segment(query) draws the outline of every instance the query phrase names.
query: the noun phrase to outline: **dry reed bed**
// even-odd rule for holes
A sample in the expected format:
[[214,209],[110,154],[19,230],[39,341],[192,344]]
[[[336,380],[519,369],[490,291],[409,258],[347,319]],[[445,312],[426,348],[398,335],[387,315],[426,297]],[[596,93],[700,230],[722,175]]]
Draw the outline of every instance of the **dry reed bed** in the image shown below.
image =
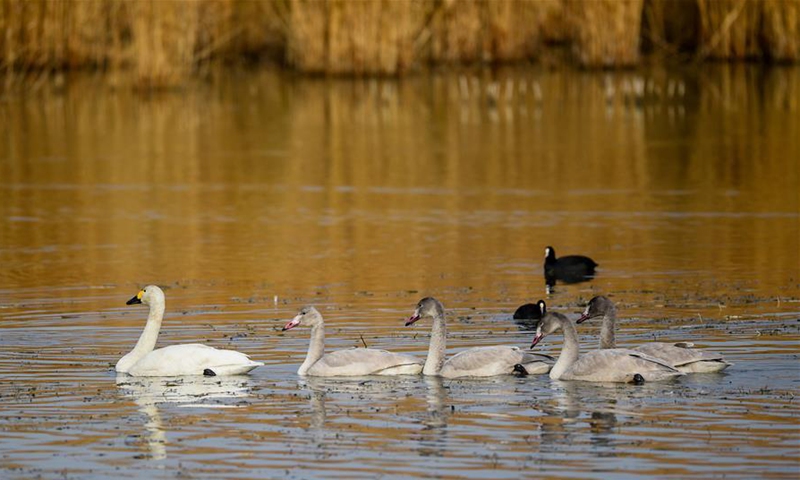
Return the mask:
[[765,0],[763,4],[763,33],[768,53],[773,59],[780,61],[800,61],[800,0]]
[[515,61],[536,56],[539,43],[539,30],[546,12],[553,9],[559,0],[511,0],[499,2],[490,0],[385,0],[363,1],[341,0],[295,0],[291,4],[287,33],[288,62],[299,70],[313,73],[394,75],[425,64]]
[[696,57],[729,59],[766,58],[778,61],[800,61],[800,0],[303,0],[0,0],[0,67],[7,73],[84,68],[132,71],[136,86],[149,88],[179,85],[201,72],[209,62],[256,57],[276,59],[302,72],[326,74],[397,75],[427,64],[519,61],[539,57],[544,42],[571,42],[577,62],[588,67],[613,67],[637,64],[642,37],[658,50],[688,51]]
[[399,2],[391,0],[360,1],[340,0],[318,1],[314,0],[295,0],[291,5],[287,30],[287,61],[299,70],[311,73],[348,74],[394,74],[403,72],[414,63],[416,55],[416,42],[424,28],[426,16],[426,2],[418,0]]
[[94,68],[133,71],[136,87],[169,87],[181,84],[209,59],[232,59],[262,51],[274,52],[278,43],[283,43],[283,18],[279,9],[285,2],[276,0],[0,0],[0,66],[7,74],[24,73],[35,70]]
[[701,47],[698,54],[702,57],[740,59],[755,58],[761,55],[760,40],[760,23],[764,2],[733,0],[698,0],[697,4],[699,8],[701,25]]
[[575,55],[581,65],[609,67],[635,65],[639,59],[639,40],[643,0],[577,0],[565,2],[565,12],[571,31]]

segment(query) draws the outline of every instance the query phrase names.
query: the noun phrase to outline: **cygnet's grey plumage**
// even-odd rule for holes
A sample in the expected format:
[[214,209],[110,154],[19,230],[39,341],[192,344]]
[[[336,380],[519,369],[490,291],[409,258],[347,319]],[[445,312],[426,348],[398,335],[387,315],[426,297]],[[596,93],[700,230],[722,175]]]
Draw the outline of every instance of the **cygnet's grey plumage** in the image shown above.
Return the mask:
[[[726,361],[721,354],[694,349],[690,343],[676,343],[650,342],[633,348],[633,350],[655,357],[669,364],[675,368],[685,373],[698,373],[719,372],[733,364]],[[597,296],[592,298],[577,323],[581,323],[592,318],[603,317],[600,339],[600,349],[611,349],[616,348],[615,335],[616,307],[610,299],[604,296]]]
[[422,361],[411,355],[395,353],[380,349],[364,348],[355,348],[324,353],[324,341],[325,337],[323,317],[314,306],[306,306],[290,321],[284,326],[283,331],[291,329],[299,325],[311,327],[311,338],[308,352],[306,358],[298,371],[299,375],[331,377],[346,376],[419,374],[422,369]]
[[637,351],[621,349],[598,350],[580,355],[577,331],[571,321],[561,313],[547,312],[540,323],[531,347],[535,346],[546,336],[561,330],[564,336],[564,343],[558,360],[550,372],[550,377],[555,380],[567,380],[597,382],[634,383],[638,373],[646,382],[667,380],[684,374],[662,361]]
[[539,374],[546,373],[550,370],[549,357],[525,351],[517,347],[511,346],[487,346],[471,348],[460,352],[449,359],[445,360],[446,340],[446,323],[443,305],[433,297],[426,297],[419,301],[414,313],[405,324],[410,325],[423,318],[431,318],[433,322],[431,337],[428,354],[422,373],[426,375],[442,376],[446,378],[469,377],[483,377],[499,375],[514,374],[516,365],[521,365],[528,374]]

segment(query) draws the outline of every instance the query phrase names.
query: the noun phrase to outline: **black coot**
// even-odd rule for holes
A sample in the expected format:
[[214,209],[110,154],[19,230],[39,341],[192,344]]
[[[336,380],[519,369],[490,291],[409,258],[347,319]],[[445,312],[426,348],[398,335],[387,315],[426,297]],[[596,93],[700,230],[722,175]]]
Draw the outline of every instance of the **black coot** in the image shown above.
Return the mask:
[[588,257],[580,255],[572,255],[556,258],[556,254],[553,247],[549,246],[545,248],[545,256],[544,273],[547,285],[554,285],[557,280],[566,283],[575,283],[588,280],[594,276],[596,267],[599,265]]
[[518,320],[538,320],[542,318],[541,310],[538,304],[528,303],[521,306],[514,312],[513,319]]
[[545,302],[541,300],[535,304],[533,303],[528,303],[521,306],[513,313],[513,318],[518,325],[524,330],[535,330],[538,324],[545,312]]

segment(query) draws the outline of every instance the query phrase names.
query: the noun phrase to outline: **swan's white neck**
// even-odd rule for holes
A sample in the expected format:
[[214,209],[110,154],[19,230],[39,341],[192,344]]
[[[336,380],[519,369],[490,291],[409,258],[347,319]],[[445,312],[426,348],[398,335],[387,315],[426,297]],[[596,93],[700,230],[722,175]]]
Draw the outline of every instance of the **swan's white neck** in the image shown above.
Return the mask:
[[600,349],[611,349],[616,348],[615,335],[616,307],[612,306],[606,313],[603,318],[600,336]]
[[165,301],[156,297],[150,301],[149,310],[149,315],[144,329],[133,350],[118,361],[115,368],[117,372],[125,373],[142,358],[154,350],[158,337],[165,309]]
[[557,380],[578,360],[580,348],[576,329],[570,320],[566,318],[559,318],[561,327],[564,337],[564,341],[561,352],[557,361],[551,369],[550,374],[551,379]]
[[423,369],[423,375],[439,375],[444,361],[446,345],[446,322],[443,314],[437,314],[433,319],[433,324],[431,332],[431,336],[428,353]]
[[298,375],[305,375],[310,368],[323,356],[325,339],[324,324],[321,322],[312,327],[309,349],[305,360],[298,370]]

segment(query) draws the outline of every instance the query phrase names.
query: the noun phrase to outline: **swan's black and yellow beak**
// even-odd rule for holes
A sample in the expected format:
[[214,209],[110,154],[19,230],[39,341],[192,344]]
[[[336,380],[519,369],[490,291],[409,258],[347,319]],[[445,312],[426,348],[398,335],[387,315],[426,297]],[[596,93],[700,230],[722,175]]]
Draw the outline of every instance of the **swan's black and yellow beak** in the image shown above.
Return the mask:
[[144,292],[140,290],[137,294],[137,295],[132,298],[126,302],[126,305],[138,304],[142,304],[141,298]]

